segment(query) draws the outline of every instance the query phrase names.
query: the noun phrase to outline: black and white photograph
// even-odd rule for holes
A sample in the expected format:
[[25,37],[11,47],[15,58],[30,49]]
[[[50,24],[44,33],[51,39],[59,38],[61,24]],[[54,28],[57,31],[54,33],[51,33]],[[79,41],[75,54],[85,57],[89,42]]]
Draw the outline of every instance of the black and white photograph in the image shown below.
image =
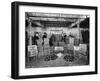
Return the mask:
[[93,74],[97,74],[97,7],[95,6],[67,5],[57,4],[41,3],[21,2],[13,2],[12,5],[12,53],[11,62],[12,66],[11,73],[11,77],[15,79],[34,78],[51,77],[62,76],[83,75]]
[[25,12],[25,49],[26,53],[25,58],[25,67],[28,68],[33,68],[46,67],[50,67],[73,66],[89,65],[89,22],[90,18],[89,15],[75,14],[69,14],[55,13],[49,14],[51,13],[32,12]]

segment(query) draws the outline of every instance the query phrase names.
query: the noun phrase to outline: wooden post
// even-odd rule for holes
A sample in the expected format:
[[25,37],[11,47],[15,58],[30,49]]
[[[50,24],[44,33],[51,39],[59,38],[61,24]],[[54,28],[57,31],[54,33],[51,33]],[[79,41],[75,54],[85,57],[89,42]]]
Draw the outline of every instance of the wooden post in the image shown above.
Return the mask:
[[80,29],[79,25],[80,27],[79,23],[77,23],[77,27],[79,32],[79,37],[78,37],[80,40]]
[[31,20],[29,18],[29,45],[32,45],[32,41],[31,30]]
[[82,41],[82,36],[80,28],[80,19],[79,22],[77,25],[77,27],[79,31],[79,38],[81,44]]

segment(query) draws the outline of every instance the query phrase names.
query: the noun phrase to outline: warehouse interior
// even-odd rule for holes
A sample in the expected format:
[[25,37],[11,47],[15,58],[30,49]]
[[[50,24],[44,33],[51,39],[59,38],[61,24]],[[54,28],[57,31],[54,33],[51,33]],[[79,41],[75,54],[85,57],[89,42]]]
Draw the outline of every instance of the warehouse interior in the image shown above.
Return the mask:
[[31,12],[25,12],[25,57],[25,67],[28,68],[32,68],[49,67],[55,67],[70,66],[74,66],[89,65],[89,22],[90,20],[89,15],[73,14],[52,13]]

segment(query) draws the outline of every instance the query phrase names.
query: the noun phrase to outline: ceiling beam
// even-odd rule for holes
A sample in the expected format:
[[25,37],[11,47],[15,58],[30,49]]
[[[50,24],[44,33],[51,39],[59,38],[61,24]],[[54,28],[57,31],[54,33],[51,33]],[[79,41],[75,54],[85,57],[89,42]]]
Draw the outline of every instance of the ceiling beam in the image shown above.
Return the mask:
[[72,18],[52,18],[46,17],[48,18],[44,17],[28,17],[32,20],[36,20],[45,21],[59,21],[70,22],[74,22],[78,19]]
[[40,17],[58,17],[71,18],[86,18],[88,15],[75,14],[70,14],[58,13],[47,13],[35,12],[26,12],[26,13],[30,18],[30,16],[33,17],[31,16],[35,17],[33,16]]
[[69,27],[71,27],[75,26],[75,25],[80,23],[85,20],[85,18],[83,19],[79,19],[75,22],[70,25]]

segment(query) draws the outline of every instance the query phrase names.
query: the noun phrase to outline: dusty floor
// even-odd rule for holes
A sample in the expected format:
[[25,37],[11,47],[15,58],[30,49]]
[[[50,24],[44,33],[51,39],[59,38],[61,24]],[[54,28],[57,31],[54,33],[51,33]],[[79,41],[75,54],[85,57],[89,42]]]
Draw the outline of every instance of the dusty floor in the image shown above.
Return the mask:
[[87,65],[89,64],[88,59],[88,57],[81,54],[78,54],[78,56],[76,55],[74,55],[74,60],[72,61],[67,61],[63,58],[68,54],[61,54],[59,57],[59,54],[55,60],[53,60],[45,61],[44,58],[45,60],[45,56],[35,57],[29,58],[31,59],[27,59],[26,66],[26,68],[33,68],[46,67],[57,67],[60,66],[58,67],[65,66],[74,66]]

